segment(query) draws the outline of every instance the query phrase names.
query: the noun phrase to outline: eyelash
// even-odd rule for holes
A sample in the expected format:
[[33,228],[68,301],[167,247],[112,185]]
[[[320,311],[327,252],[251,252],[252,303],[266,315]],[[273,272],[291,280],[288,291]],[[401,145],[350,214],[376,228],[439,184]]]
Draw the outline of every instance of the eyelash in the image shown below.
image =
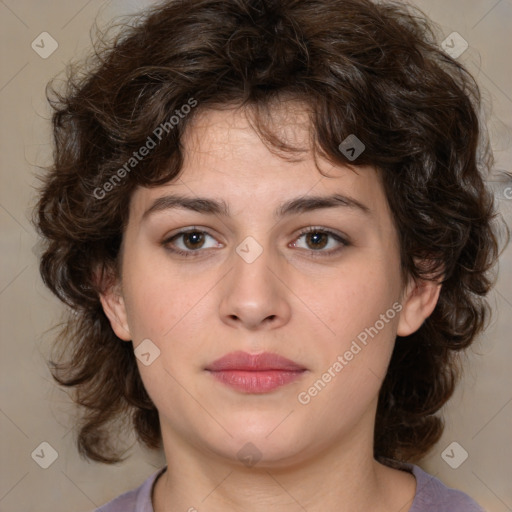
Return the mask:
[[[346,247],[351,245],[348,240],[336,233],[327,229],[326,229],[313,226],[301,231],[297,237],[296,240],[300,239],[301,237],[310,233],[320,233],[330,236],[342,244],[342,246],[328,251],[316,250],[306,250],[312,257],[327,257],[335,255]],[[193,228],[191,229],[181,231],[164,240],[161,244],[163,246],[169,251],[175,254],[186,257],[195,257],[194,254],[202,252],[201,249],[184,251],[179,249],[169,247],[169,244],[174,240],[186,234],[196,233],[205,234],[212,237],[208,232],[200,229]]]

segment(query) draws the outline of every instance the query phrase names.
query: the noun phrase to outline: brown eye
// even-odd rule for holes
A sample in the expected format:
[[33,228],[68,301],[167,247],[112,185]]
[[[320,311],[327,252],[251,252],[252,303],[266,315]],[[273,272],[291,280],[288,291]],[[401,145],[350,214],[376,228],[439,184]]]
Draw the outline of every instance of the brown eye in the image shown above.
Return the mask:
[[193,256],[198,255],[203,252],[202,249],[207,249],[219,246],[210,242],[210,246],[205,246],[208,237],[214,241],[216,240],[209,233],[196,229],[190,229],[192,230],[182,231],[168,238],[161,243],[169,251],[184,256]]
[[[329,230],[312,227],[303,231],[291,246],[297,248],[304,248],[311,256],[332,256],[351,244],[347,239]],[[206,232],[198,229],[189,229],[191,230],[182,231],[168,238],[161,243],[168,251],[185,257],[192,256],[199,256],[205,252],[204,249],[219,248],[222,244],[214,244],[206,247],[208,237],[215,241],[214,237]],[[301,247],[298,241],[304,237],[306,247]]]
[[[311,227],[303,231],[292,245],[294,247],[301,248],[298,241],[304,237],[306,247],[302,247],[314,256],[328,256],[333,255],[346,247],[350,245],[349,241],[340,235],[329,230],[313,227]],[[324,250],[324,249],[330,245],[329,250]]]
[[192,250],[196,249],[201,248],[204,242],[204,233],[197,231],[193,231],[191,232],[185,233],[182,235],[184,244],[187,248]]
[[325,233],[319,232],[310,232],[312,233],[307,233],[305,239],[310,248],[315,249],[313,250],[319,249],[323,249],[327,245],[329,236]]

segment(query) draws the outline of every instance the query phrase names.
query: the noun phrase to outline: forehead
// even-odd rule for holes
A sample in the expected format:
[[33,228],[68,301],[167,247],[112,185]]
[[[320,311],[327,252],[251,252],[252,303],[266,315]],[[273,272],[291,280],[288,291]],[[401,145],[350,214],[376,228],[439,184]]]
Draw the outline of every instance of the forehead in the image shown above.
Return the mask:
[[284,143],[300,149],[297,153],[281,152],[262,139],[252,124],[251,112],[245,109],[201,110],[188,126],[182,140],[184,163],[179,177],[166,185],[150,189],[140,188],[133,193],[130,215],[140,219],[157,198],[171,193],[195,197],[222,198],[234,215],[242,211],[261,215],[264,211],[273,215],[278,208],[292,197],[305,196],[322,196],[337,193],[343,194],[368,205],[371,209],[386,213],[387,205],[379,174],[376,169],[368,166],[353,168],[341,165],[334,165],[313,152],[311,128],[307,111],[296,103],[289,103],[284,107],[273,110],[270,118],[265,120],[265,126]]

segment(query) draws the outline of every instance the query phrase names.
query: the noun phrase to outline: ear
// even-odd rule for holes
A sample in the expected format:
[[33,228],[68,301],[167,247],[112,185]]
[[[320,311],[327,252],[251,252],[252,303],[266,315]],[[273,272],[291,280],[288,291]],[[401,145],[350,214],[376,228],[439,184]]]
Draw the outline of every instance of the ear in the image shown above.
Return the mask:
[[405,292],[402,304],[403,309],[400,314],[397,331],[397,335],[402,336],[407,336],[417,331],[421,326],[426,318],[430,316],[434,309],[437,303],[441,289],[442,284],[437,281],[422,280],[418,281],[410,279]]
[[99,296],[105,314],[109,320],[114,333],[121,339],[125,341],[131,341],[132,337],[128,326],[126,309],[121,287],[117,280],[110,280],[110,283],[105,286]]

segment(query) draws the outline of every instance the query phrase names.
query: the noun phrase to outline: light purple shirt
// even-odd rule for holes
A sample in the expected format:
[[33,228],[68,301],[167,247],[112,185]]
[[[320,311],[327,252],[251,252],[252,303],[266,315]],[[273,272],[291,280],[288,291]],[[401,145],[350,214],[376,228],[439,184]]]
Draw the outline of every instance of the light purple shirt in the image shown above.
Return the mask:
[[[416,493],[411,507],[408,512],[485,512],[476,502],[463,492],[446,487],[441,481],[422,470],[419,466],[402,463],[402,467],[413,474],[416,479]],[[152,491],[157,478],[167,469],[166,466],[152,475],[139,487],[121,495],[98,509],[94,512],[154,512],[152,504]]]

